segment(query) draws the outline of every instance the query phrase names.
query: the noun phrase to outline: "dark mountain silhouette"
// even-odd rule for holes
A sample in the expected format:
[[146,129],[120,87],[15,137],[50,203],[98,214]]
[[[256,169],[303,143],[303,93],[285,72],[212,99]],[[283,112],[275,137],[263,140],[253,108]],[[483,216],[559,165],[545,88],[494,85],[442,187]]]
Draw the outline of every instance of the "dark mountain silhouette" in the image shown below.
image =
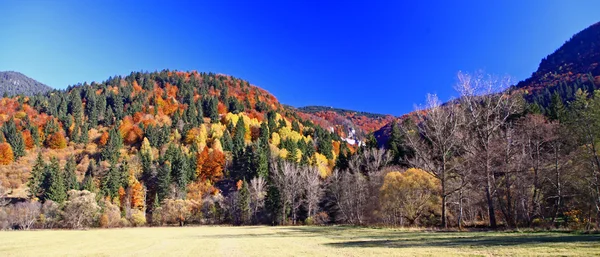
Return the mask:
[[21,73],[13,71],[5,71],[0,73],[0,95],[4,95],[5,93],[9,95],[16,95],[20,94],[27,95],[34,95],[40,93],[44,93],[48,91],[52,90],[52,88],[29,77],[28,77]]

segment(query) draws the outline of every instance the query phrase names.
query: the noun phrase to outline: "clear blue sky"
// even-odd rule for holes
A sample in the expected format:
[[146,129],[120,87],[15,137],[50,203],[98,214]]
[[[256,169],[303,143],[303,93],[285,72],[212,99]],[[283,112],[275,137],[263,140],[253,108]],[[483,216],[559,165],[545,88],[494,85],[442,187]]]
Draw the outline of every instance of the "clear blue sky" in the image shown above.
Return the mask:
[[426,93],[438,93],[443,100],[455,95],[452,88],[459,70],[468,71],[483,69],[489,73],[512,76],[517,80],[524,79],[537,69],[540,60],[560,46],[575,33],[600,20],[600,1],[410,1],[367,1],[363,2],[310,0],[304,1],[162,1],[158,2],[110,1],[34,1],[6,0],[0,2],[0,70],[16,70],[55,88],[61,88],[84,81],[102,81],[113,75],[126,75],[133,71],[170,69],[208,71],[228,74],[245,79],[271,92],[283,103],[295,106],[321,105],[398,115],[411,111],[414,105],[424,101]]

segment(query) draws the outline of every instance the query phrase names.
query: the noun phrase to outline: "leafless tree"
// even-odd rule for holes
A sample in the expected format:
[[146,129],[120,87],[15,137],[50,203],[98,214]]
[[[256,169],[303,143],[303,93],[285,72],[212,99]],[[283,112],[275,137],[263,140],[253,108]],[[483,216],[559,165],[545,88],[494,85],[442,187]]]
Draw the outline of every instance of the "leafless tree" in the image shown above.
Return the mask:
[[367,193],[368,183],[367,178],[362,173],[358,172],[351,173],[349,172],[343,172],[336,169],[328,179],[332,199],[341,216],[340,220],[352,224],[364,224],[367,215],[366,210],[368,199],[368,191]]
[[260,209],[264,207],[265,200],[266,194],[266,182],[264,178],[260,177],[256,177],[250,180],[249,189],[250,194],[251,198],[251,202],[252,216],[255,222]]
[[279,163],[273,162],[271,167],[273,167],[271,171],[273,176],[274,183],[280,192],[283,205],[282,212],[282,223],[285,223],[286,216],[286,209],[290,208],[294,225],[297,220],[297,212],[302,203],[300,196],[302,189],[299,169],[297,168],[296,164],[285,161]]
[[38,202],[20,202],[11,206],[12,211],[11,212],[11,219],[13,224],[21,229],[27,230],[31,228],[38,218],[41,212],[41,204]]
[[461,188],[464,183],[455,183],[454,187],[450,188],[450,180],[458,180],[459,164],[454,158],[460,154],[463,120],[457,104],[450,104],[443,106],[436,95],[428,95],[426,107],[415,110],[419,123],[414,127],[402,127],[406,136],[407,142],[414,151],[414,158],[408,161],[412,166],[420,168],[428,172],[440,181],[441,186],[442,206],[442,212],[441,223],[442,227],[447,227],[447,198]]
[[319,170],[315,167],[303,167],[301,172],[302,180],[303,180],[302,184],[304,187],[305,201],[309,217],[313,216],[317,212],[318,204],[322,196],[321,183],[320,175]]
[[484,188],[486,200],[488,208],[488,214],[490,226],[494,228],[497,226],[493,199],[495,179],[492,164],[492,151],[491,147],[493,139],[498,136],[499,132],[503,127],[511,116],[517,113],[521,107],[518,101],[515,101],[506,90],[510,84],[510,79],[506,77],[500,79],[480,74],[471,75],[460,72],[458,74],[458,82],[456,88],[460,95],[458,103],[463,110],[465,121],[465,131],[467,135],[465,142],[465,149],[469,156],[473,160],[482,178],[481,182]]

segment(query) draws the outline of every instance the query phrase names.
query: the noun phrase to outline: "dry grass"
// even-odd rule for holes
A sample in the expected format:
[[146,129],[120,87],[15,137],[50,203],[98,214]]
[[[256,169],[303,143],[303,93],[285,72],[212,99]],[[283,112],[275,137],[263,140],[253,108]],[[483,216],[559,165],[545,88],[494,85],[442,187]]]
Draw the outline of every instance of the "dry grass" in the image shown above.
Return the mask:
[[600,235],[587,235],[545,232],[541,233],[471,232],[424,232],[388,229],[379,229],[343,227],[205,227],[174,227],[111,229],[80,231],[55,230],[37,231],[18,231],[0,232],[0,256],[70,256],[74,255],[95,256],[297,256],[412,256],[416,255],[459,256],[465,255],[490,256],[587,256],[600,254]]

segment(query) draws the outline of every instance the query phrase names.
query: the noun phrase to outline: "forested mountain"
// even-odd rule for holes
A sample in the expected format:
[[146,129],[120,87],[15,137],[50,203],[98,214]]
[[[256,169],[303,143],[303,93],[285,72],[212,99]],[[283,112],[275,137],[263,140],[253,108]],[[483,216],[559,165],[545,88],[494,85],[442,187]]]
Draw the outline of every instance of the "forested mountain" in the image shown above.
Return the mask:
[[355,148],[342,141],[338,135],[312,122],[309,115],[284,108],[273,95],[240,79],[224,75],[209,73],[166,71],[147,73],[136,72],[124,77],[116,76],[100,83],[82,84],[29,97],[21,96],[0,99],[0,119],[2,131],[0,138],[0,179],[13,197],[29,198],[43,202],[64,203],[69,189],[85,189],[106,200],[103,204],[117,204],[131,222],[133,217],[143,219],[165,204],[179,204],[176,200],[184,199],[199,212],[206,197],[217,197],[227,196],[251,185],[266,189],[269,170],[275,159],[309,167],[315,179],[329,177],[336,165],[346,165],[346,158]]
[[18,72],[10,71],[0,72],[0,95],[16,95],[20,94],[27,95],[34,95],[39,93],[43,93],[47,92],[52,89],[46,85],[41,83]]

